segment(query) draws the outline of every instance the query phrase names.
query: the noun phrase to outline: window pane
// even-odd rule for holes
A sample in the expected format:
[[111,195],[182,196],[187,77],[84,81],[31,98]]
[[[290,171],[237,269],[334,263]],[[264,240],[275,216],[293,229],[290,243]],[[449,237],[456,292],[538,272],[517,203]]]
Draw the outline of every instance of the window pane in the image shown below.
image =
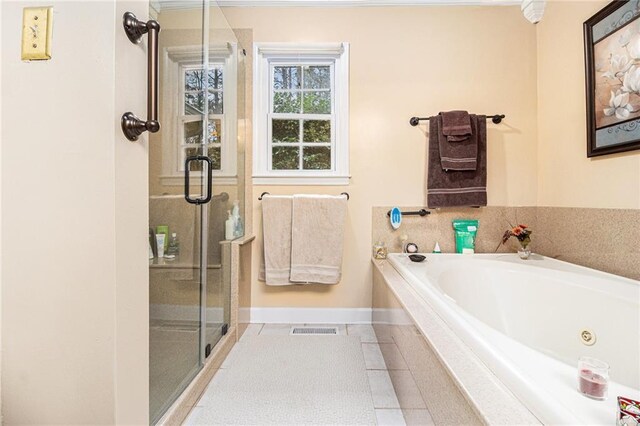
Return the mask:
[[299,120],[272,120],[272,142],[299,142]]
[[[202,171],[203,167],[202,162],[200,161],[191,161],[189,164],[189,170],[193,172],[195,172]],[[187,148],[185,151],[186,156],[185,156],[185,160],[187,159],[186,158],[196,156],[201,154],[201,149],[199,148]]]
[[221,168],[221,149],[218,145],[214,147],[209,147],[207,153],[212,162],[212,169],[215,170],[220,170]]
[[304,92],[304,105],[303,109],[304,113],[309,114],[331,114],[331,93],[328,91],[317,92]]
[[202,90],[203,86],[203,70],[189,70],[185,72],[185,90],[191,91],[195,91]]
[[273,113],[300,113],[301,103],[301,98],[300,93],[276,92],[278,93],[274,93],[274,98]]
[[208,96],[208,100],[209,104],[208,106],[210,114],[223,114],[223,92],[209,92]]
[[196,121],[192,122],[188,122],[184,124],[184,142],[187,144],[200,144],[202,141],[202,121]]
[[309,89],[329,89],[331,80],[330,77],[330,66],[304,66],[304,88]]
[[303,124],[303,142],[331,142],[331,120],[305,120]]
[[274,72],[274,76],[273,89],[301,89],[300,79],[300,66],[277,66],[273,68]]
[[303,150],[303,169],[308,170],[327,170],[331,169],[331,147],[305,147]]
[[[221,148],[218,146],[211,146],[206,149],[207,154],[212,162],[212,170],[221,170]],[[201,147],[197,148],[195,147],[193,148],[187,148],[185,151],[185,158],[202,155],[205,151],[205,147]],[[206,170],[204,166],[202,161],[193,161],[189,163],[189,167],[190,171],[198,172],[201,171]]]
[[208,123],[208,143],[221,143],[221,120],[217,119],[209,118]]
[[297,170],[299,167],[299,147],[273,147],[272,154],[272,170]]
[[204,107],[204,98],[202,93],[185,93],[185,115],[198,115],[203,113]]
[[208,70],[208,85],[209,89],[223,89],[223,75],[222,68],[213,68]]

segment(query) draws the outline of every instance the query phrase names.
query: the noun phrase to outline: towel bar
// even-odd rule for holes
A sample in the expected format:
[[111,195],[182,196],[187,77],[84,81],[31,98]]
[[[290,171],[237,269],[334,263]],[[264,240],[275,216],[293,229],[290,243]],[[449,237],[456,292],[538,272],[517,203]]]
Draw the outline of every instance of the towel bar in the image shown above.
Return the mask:
[[[263,192],[258,198],[259,201],[263,201],[262,200],[265,195],[270,195],[270,193],[268,192]],[[348,201],[350,199],[350,195],[346,192],[343,192],[339,195],[345,195]]]
[[[491,119],[493,123],[498,124],[505,118],[505,114],[497,114],[495,115],[490,115],[486,116],[487,119]],[[432,117],[412,117],[409,122],[411,126],[415,126],[414,127],[418,125],[420,121],[428,120]]]
[[[421,209],[417,211],[413,211],[401,212],[402,216],[406,216],[417,215],[423,217],[432,213],[431,212],[425,209]],[[391,211],[387,211],[387,216],[390,217]]]

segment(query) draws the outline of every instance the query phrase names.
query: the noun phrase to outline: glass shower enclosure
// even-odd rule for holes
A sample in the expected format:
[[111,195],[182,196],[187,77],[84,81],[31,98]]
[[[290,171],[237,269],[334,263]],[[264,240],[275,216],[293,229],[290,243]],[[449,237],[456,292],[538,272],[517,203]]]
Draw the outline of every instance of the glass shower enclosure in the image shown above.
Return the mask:
[[[199,372],[217,343],[227,332],[230,325],[230,267],[231,247],[229,241],[242,236],[244,211],[244,126],[239,125],[244,116],[245,99],[245,76],[244,51],[214,1],[185,0],[181,2],[151,2],[150,18],[158,21],[161,28],[159,39],[159,113],[161,130],[149,137],[149,285],[150,315],[149,346],[150,360],[149,407],[151,424],[157,422]],[[235,223],[231,234],[225,235],[225,222],[235,207],[241,219]]]

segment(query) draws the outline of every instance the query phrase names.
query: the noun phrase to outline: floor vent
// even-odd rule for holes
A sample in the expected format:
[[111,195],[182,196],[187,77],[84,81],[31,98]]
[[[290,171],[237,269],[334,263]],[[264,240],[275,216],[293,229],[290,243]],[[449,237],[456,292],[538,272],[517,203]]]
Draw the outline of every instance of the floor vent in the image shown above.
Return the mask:
[[291,330],[290,335],[338,335],[338,327],[292,327]]

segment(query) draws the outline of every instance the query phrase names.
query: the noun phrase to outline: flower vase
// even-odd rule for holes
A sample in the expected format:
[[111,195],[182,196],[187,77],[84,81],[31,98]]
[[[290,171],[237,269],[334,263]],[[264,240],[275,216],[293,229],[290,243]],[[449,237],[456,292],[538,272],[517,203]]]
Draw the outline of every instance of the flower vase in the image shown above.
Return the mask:
[[529,258],[531,254],[531,250],[528,247],[528,243],[527,245],[523,245],[521,244],[517,252],[520,258],[521,259],[525,260]]

